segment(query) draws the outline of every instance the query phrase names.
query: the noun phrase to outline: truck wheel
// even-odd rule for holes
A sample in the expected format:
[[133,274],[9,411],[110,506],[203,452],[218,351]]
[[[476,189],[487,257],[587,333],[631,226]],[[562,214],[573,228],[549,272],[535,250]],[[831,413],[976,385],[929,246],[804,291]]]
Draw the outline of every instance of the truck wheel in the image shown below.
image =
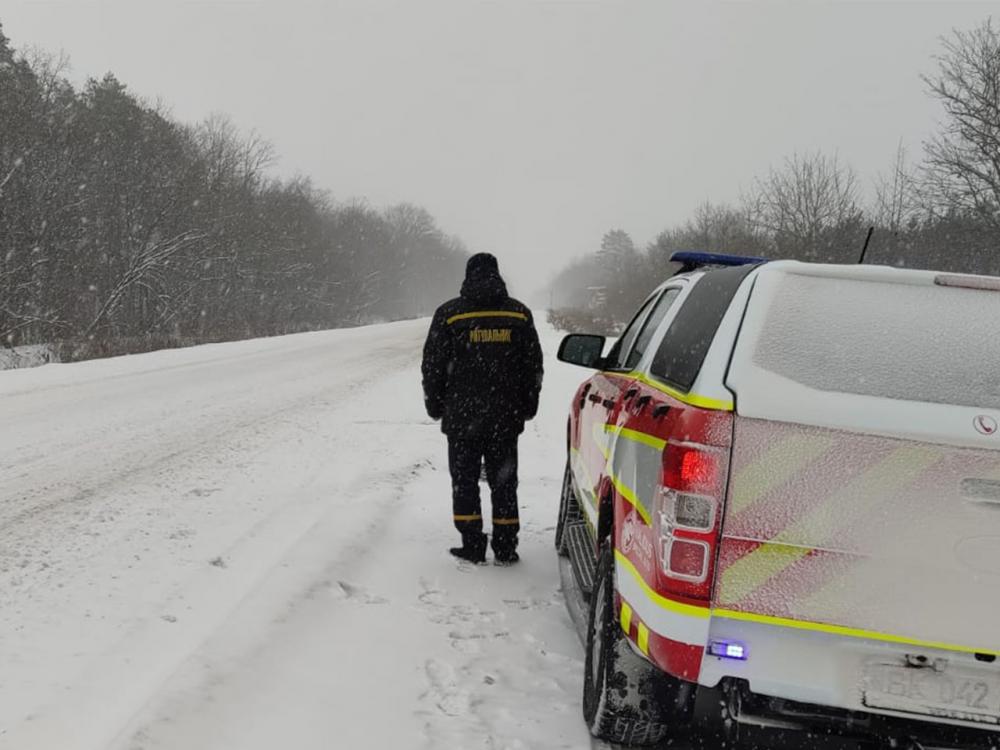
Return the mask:
[[568,556],[569,552],[566,532],[570,517],[576,502],[573,496],[569,462],[567,461],[561,493],[558,518],[555,533],[555,548],[560,556]]
[[602,550],[597,566],[594,588],[590,603],[584,683],[583,710],[585,720],[592,734],[609,742],[626,745],[651,745],[663,740],[671,726],[686,724],[693,706],[694,687],[663,674],[633,651],[615,616],[614,576],[614,556],[611,543],[607,542]]
[[721,731],[723,744],[727,747],[738,747],[741,741],[741,725],[739,721],[739,717],[742,711],[742,694],[738,685],[728,682],[723,685],[723,699],[721,703]]

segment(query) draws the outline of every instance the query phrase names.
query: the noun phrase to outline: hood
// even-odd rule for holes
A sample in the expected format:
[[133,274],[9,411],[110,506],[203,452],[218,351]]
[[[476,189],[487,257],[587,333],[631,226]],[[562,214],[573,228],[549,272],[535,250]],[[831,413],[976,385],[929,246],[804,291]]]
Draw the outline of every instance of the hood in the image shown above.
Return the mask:
[[494,302],[507,298],[508,294],[505,283],[499,272],[496,258],[488,253],[479,253],[472,256],[468,260],[465,279],[461,288],[461,296],[471,302],[480,303]]

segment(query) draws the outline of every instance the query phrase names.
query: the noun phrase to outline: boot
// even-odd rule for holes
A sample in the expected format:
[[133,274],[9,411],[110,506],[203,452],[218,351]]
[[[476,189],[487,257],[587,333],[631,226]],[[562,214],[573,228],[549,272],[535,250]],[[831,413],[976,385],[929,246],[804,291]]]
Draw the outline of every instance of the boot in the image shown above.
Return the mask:
[[500,566],[509,566],[518,562],[520,558],[515,549],[502,549],[494,552],[494,564]]
[[518,562],[520,558],[516,550],[518,545],[518,538],[516,533],[512,533],[508,531],[509,527],[503,527],[498,531],[494,531],[492,539],[492,545],[494,556],[494,561],[496,565],[507,566]]
[[486,558],[486,551],[487,541],[485,535],[480,538],[463,538],[463,543],[461,547],[454,547],[449,549],[450,554],[460,559],[479,564],[484,563]]

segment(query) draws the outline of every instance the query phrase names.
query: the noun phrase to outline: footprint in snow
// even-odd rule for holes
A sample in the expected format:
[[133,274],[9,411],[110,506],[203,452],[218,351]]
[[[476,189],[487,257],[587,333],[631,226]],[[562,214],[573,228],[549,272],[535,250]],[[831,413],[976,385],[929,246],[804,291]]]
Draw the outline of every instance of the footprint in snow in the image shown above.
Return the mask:
[[503,602],[506,606],[522,610],[540,609],[552,606],[555,603],[550,599],[529,598],[524,600],[516,599],[504,599]]
[[443,590],[436,588],[426,579],[421,577],[418,582],[423,590],[418,599],[422,604],[433,607],[442,606],[442,598],[445,593]]
[[485,632],[471,632],[451,631],[448,635],[452,648],[461,653],[468,655],[477,655],[482,653],[483,648],[482,644],[488,641],[495,640],[506,639],[510,637],[510,633],[505,631]]
[[336,599],[347,600],[362,604],[371,605],[379,605],[388,603],[388,600],[383,597],[371,594],[363,587],[337,580],[337,586],[333,588],[333,593]]
[[220,491],[220,488],[213,487],[209,488],[199,488],[190,489],[186,494],[190,496],[199,497],[207,497]]
[[442,661],[432,659],[425,662],[425,671],[429,684],[428,696],[433,702],[439,712],[451,717],[468,716],[473,703],[468,692],[459,688],[454,668]]

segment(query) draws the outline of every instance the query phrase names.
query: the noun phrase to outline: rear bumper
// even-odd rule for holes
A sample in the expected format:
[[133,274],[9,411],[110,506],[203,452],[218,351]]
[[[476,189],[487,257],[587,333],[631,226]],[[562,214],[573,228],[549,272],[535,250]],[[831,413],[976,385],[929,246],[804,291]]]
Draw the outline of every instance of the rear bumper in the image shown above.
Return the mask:
[[[705,688],[720,688],[733,698],[742,714],[741,723],[763,725],[789,723],[788,729],[830,730],[834,728],[849,734],[920,738],[929,745],[939,742],[946,747],[990,747],[988,740],[1000,745],[1000,725],[889,710],[866,704],[863,680],[864,665],[874,662],[905,663],[907,654],[915,654],[915,647],[713,617],[710,626],[710,639],[736,640],[747,645],[748,659],[742,662],[705,655],[698,682]],[[947,660],[953,667],[993,676],[1000,674],[1000,663],[985,664],[976,660],[974,655],[921,649],[918,654]]]
[[708,695],[698,696],[700,700],[717,708],[720,702],[725,705],[723,733],[735,740],[734,733],[744,746],[765,746],[772,750],[800,750],[804,747],[838,750],[868,747],[895,747],[907,750],[928,750],[932,748],[946,748],[950,750],[988,750],[1000,747],[1000,733],[863,712],[858,712],[809,704],[753,693],[744,682],[727,680],[720,688],[705,691]]

